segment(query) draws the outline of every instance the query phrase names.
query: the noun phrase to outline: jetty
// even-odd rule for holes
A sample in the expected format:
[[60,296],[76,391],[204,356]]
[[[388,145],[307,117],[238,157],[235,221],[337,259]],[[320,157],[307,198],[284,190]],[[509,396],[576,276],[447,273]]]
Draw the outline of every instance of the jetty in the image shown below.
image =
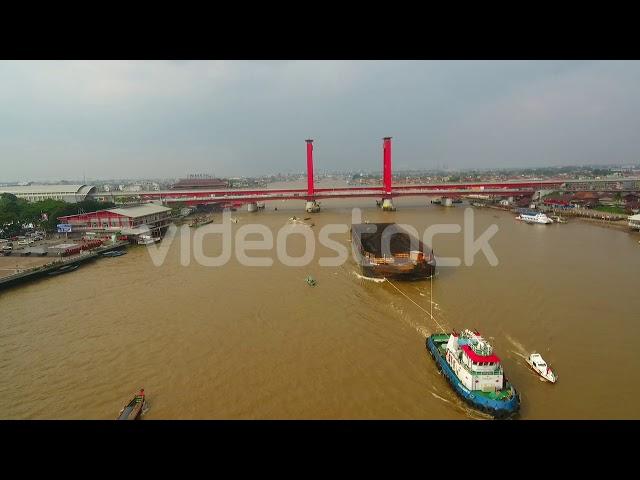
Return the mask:
[[74,256],[62,259],[57,259],[48,264],[31,268],[0,278],[0,291],[7,288],[46,276],[51,273],[64,267],[85,263],[94,259],[102,254],[102,253],[118,249],[130,243],[126,241],[120,241],[101,246]]

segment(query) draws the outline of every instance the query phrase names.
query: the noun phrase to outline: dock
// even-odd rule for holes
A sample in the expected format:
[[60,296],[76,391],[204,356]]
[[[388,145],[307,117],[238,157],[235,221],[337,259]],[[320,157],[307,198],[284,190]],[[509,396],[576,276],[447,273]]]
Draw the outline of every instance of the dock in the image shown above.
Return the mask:
[[0,278],[0,291],[7,288],[46,276],[47,274],[63,267],[68,266],[85,263],[94,259],[105,252],[118,249],[128,244],[128,241],[120,241],[101,246],[86,252],[66,258],[62,260],[55,260],[49,264],[36,267]]

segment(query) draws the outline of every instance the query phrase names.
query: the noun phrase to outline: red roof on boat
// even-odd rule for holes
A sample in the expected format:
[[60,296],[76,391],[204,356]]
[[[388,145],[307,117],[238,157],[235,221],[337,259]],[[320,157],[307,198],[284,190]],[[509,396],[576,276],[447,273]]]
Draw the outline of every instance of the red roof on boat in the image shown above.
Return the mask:
[[500,359],[497,355],[491,354],[493,355],[483,356],[477,354],[467,345],[462,345],[462,349],[472,361],[477,362],[482,362],[499,363]]

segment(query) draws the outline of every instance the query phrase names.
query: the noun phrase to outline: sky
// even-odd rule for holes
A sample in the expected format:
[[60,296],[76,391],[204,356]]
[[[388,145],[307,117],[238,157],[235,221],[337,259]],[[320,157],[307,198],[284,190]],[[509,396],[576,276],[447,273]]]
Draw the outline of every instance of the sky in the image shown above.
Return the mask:
[[598,164],[637,164],[640,160],[640,61],[0,61],[0,181],[133,178],[178,178],[194,172],[228,177],[305,171],[305,138],[314,138],[315,170],[380,171],[382,163],[382,136],[393,136],[393,169],[533,167]]

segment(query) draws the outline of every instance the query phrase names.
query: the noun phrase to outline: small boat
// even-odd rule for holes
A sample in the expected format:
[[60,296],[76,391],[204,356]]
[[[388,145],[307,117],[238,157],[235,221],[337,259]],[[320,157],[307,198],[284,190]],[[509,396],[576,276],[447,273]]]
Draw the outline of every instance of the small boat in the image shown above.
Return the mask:
[[520,211],[520,215],[516,217],[516,220],[521,220],[527,223],[544,224],[551,224],[555,222],[551,219],[544,213],[525,209]]
[[115,420],[134,420],[139,419],[145,404],[145,396],[144,389],[141,389],[139,393],[135,394],[128,404],[122,408],[117,419]]
[[493,348],[478,332],[467,329],[460,333],[455,332],[430,335],[426,341],[426,347],[452,388],[461,399],[474,408],[484,412],[496,418],[510,417],[518,412],[520,407],[520,396],[514,387],[506,378],[500,358],[493,352]]
[[79,264],[74,264],[72,265],[67,265],[48,273],[48,275],[56,275],[70,272],[75,270],[79,268]]
[[213,219],[204,220],[206,219],[199,220],[197,219],[189,225],[192,228],[196,228],[200,226],[206,225],[212,223],[213,223]]
[[567,223],[567,220],[562,217],[558,215],[553,215],[549,217],[555,222],[560,224],[564,224]]
[[305,280],[308,284],[308,285],[312,286],[316,286],[317,283],[315,279],[311,276],[307,276],[305,279]]
[[112,251],[105,252],[101,255],[104,257],[108,257],[110,258],[113,257],[118,257],[126,254],[128,252],[121,250],[116,250]]
[[152,237],[149,235],[142,235],[140,239],[137,241],[138,245],[149,245],[160,241],[162,239],[158,237]]
[[556,375],[546,363],[540,354],[536,353],[532,353],[526,360],[530,367],[543,378],[551,383],[555,383],[557,379]]

